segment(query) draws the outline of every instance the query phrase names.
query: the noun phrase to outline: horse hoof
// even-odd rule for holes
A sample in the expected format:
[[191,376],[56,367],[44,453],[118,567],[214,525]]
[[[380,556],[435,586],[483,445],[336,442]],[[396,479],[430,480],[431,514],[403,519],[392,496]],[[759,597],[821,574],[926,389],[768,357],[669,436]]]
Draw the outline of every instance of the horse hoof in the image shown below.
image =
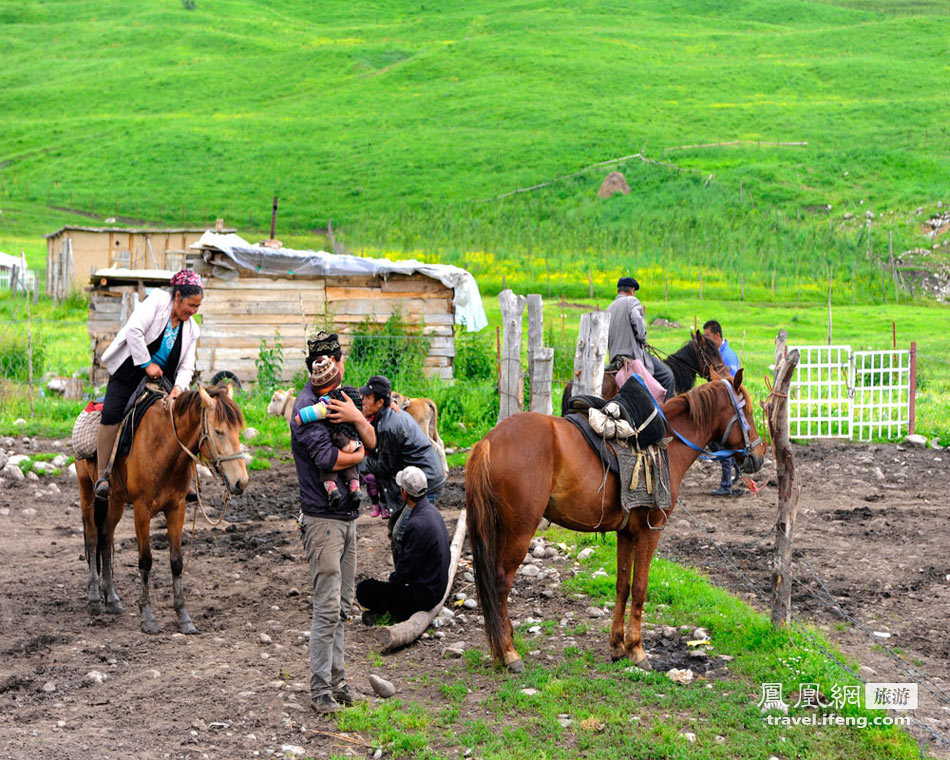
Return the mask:
[[635,666],[640,669],[647,672],[652,671],[652,666],[650,663],[648,656],[645,655],[639,662],[634,663]]
[[510,672],[514,674],[521,674],[524,670],[524,664],[522,658],[517,659],[512,661],[507,664],[507,667]]
[[199,633],[198,630],[192,622],[180,624],[179,629],[181,634],[188,635],[195,635]]
[[611,653],[611,662],[617,662],[628,658],[625,652],[623,653]]
[[108,603],[106,606],[106,611],[110,614],[121,614],[124,610],[124,608],[120,601],[118,600],[112,603]]
[[150,635],[156,635],[160,632],[156,622],[154,621],[143,621],[141,625],[141,629],[143,633]]
[[98,601],[87,601],[87,610],[90,615],[96,616],[102,613],[102,604]]

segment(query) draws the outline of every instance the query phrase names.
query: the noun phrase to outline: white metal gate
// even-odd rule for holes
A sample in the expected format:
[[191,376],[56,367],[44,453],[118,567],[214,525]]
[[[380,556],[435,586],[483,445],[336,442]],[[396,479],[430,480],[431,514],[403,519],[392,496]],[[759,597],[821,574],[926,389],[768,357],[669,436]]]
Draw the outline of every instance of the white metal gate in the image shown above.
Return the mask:
[[909,351],[892,350],[874,351],[852,351],[850,346],[797,346],[801,359],[791,383],[788,408],[790,437],[795,438],[844,438],[868,441],[874,438],[892,438],[901,436],[907,431],[911,401],[911,355]]

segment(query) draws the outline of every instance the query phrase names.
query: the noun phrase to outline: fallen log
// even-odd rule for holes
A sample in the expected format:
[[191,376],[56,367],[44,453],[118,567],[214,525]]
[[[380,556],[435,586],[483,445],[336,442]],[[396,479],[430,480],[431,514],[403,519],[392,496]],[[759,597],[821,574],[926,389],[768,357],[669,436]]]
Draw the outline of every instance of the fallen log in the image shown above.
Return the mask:
[[430,610],[417,612],[405,621],[388,626],[377,627],[374,635],[379,645],[380,651],[386,653],[395,651],[412,643],[422,635],[442,608],[452,589],[466,533],[466,510],[462,509],[459,514],[455,532],[450,549],[450,564],[446,588],[441,601]]

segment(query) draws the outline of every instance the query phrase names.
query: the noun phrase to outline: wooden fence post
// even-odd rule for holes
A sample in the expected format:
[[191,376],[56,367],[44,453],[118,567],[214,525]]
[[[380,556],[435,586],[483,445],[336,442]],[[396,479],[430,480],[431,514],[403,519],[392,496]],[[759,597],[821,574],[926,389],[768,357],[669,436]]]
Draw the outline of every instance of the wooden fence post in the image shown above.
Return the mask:
[[509,288],[499,293],[503,321],[499,417],[498,422],[523,409],[523,374],[521,368],[522,319],[526,301],[525,296],[516,296]]
[[577,345],[575,355],[573,382],[573,395],[589,394],[600,395],[602,388],[605,361],[607,352],[607,341],[610,317],[609,312],[601,311],[585,314],[581,316]]
[[541,296],[536,294],[528,294],[527,299],[529,326],[528,351],[530,394],[530,410],[546,414],[552,414],[551,387],[553,372],[553,348],[542,347],[543,337],[543,302]]
[[912,341],[910,345],[910,358],[909,399],[908,422],[908,434],[915,434],[916,412],[916,397],[917,363],[917,345],[916,341]]
[[769,397],[766,411],[773,447],[778,483],[778,509],[773,559],[771,601],[771,618],[773,626],[780,628],[788,624],[791,618],[791,596],[792,582],[791,567],[793,547],[792,540],[797,513],[800,489],[796,477],[794,457],[790,444],[787,412],[789,391],[791,379],[800,357],[797,349],[787,351],[787,331],[780,330],[775,342],[773,390]]

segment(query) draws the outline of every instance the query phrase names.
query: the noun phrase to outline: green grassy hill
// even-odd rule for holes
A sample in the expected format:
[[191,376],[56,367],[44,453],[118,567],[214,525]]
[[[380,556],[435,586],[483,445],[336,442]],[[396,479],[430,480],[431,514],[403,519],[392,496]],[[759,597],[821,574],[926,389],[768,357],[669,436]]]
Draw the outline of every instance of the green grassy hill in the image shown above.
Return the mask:
[[[26,248],[32,259],[43,251],[37,235],[65,219],[120,217],[167,223],[202,223],[221,215],[244,231],[266,229],[272,194],[281,195],[280,237],[305,246],[330,217],[351,250],[422,251],[477,268],[481,251],[504,265],[533,258],[531,276],[562,271],[570,287],[587,271],[652,264],[667,272],[684,264],[762,279],[774,271],[791,287],[798,277],[848,279],[856,262],[859,295],[881,294],[875,266],[893,231],[897,250],[923,243],[917,209],[950,199],[950,92],[946,87],[950,18],[946,4],[882,0],[805,2],[787,0],[551,3],[504,0],[470,3],[199,0],[191,11],[178,0],[1,2],[0,167],[0,249]],[[475,202],[570,174],[591,164],[636,153],[678,168],[632,160],[623,165],[632,194],[599,201],[595,190],[610,167],[594,169],[533,192],[482,203]],[[864,213],[875,211],[869,264]],[[758,142],[808,142],[807,147],[771,147]],[[82,218],[52,208],[87,212]]]

